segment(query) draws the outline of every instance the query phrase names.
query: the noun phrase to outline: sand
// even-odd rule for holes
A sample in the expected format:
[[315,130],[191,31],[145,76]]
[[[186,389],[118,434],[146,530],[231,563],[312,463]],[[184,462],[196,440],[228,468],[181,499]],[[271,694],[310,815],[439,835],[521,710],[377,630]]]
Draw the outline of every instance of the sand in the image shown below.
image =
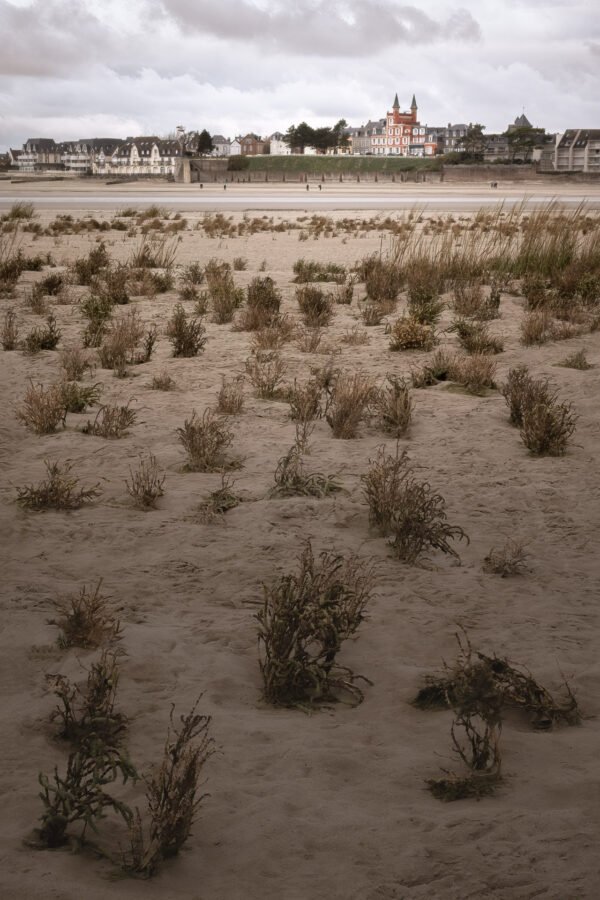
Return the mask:
[[[460,544],[461,566],[438,554],[422,567],[406,566],[391,556],[385,540],[370,532],[359,478],[381,444],[394,445],[373,423],[365,423],[357,440],[337,441],[324,421],[316,423],[309,468],[338,475],[346,491],[328,499],[268,499],[276,464],[294,440],[286,403],[247,398],[246,411],[235,419],[232,452],[244,457],[234,485],[246,500],[221,522],[202,524],[196,506],[220,484],[220,475],[182,472],[185,457],[174,432],[192,412],[213,404],[223,375],[242,374],[252,336],[209,322],[206,351],[195,359],[173,359],[163,329],[177,296],[173,292],[134,302],[144,321],[157,323],[161,336],[153,359],[122,380],[99,368],[84,380],[102,382],[104,402],[133,400],[139,420],[124,439],[109,441],[78,431],[89,415],[69,415],[66,429],[42,438],[27,431],[14,417],[29,378],[47,384],[59,376],[58,354],[0,352],[2,484],[0,494],[0,537],[3,554],[1,641],[2,666],[0,892],[8,900],[102,900],[111,896],[126,900],[520,900],[593,900],[598,894],[600,664],[598,658],[600,332],[535,348],[522,348],[518,338],[523,299],[506,294],[492,330],[505,337],[505,352],[498,357],[498,381],[515,365],[526,361],[535,375],[548,377],[580,415],[573,442],[565,458],[532,458],[523,447],[499,393],[477,398],[438,387],[417,392],[413,426],[402,443],[418,469],[446,498],[450,521],[465,528],[471,544]],[[149,882],[113,879],[115,867],[90,853],[40,852],[24,844],[42,813],[36,777],[66,763],[66,749],[53,738],[45,674],[60,672],[80,679],[97,652],[57,649],[52,600],[98,581],[119,607],[122,627],[119,706],[130,718],[128,749],[141,771],[160,759],[171,706],[185,714],[199,695],[218,749],[206,766],[206,799],[184,852]],[[262,587],[290,569],[307,537],[316,550],[354,551],[377,562],[375,594],[357,640],[345,646],[340,660],[373,681],[359,707],[339,706],[312,714],[268,707],[262,700],[254,618]],[[421,712],[409,704],[426,675],[456,657],[455,632],[465,627],[474,646],[524,664],[552,691],[567,677],[585,714],[582,726],[538,733],[517,713],[508,715],[501,735],[505,781],[494,798],[445,804],[431,797],[423,781],[455,766],[449,735],[451,712]],[[244,287],[263,263],[284,293],[284,309],[296,316],[291,265],[299,257],[350,264],[381,247],[380,234],[299,242],[297,231],[218,240],[187,230],[178,246],[178,263],[245,256],[249,267],[234,277]],[[45,459],[69,459],[84,485],[101,482],[102,496],[78,512],[24,512],[15,505],[16,487],[42,479]],[[358,320],[356,304],[339,308],[324,339],[343,370],[361,368],[382,381],[387,373],[405,375],[428,354],[390,354],[383,325],[369,329],[368,345],[348,348],[339,337]],[[151,451],[166,472],[165,494],[154,511],[134,509],[124,486],[131,465]],[[529,572],[506,580],[482,572],[483,557],[510,536],[526,542]],[[97,235],[38,239],[23,246],[32,252],[50,251],[61,266],[86,253]],[[327,359],[290,345],[285,348],[289,382]],[[76,342],[82,315],[69,305],[54,307],[65,345]],[[125,260],[134,241],[112,231],[103,236],[111,256]],[[555,366],[568,354],[583,348],[594,367],[587,372]],[[150,391],[151,378],[165,368],[177,382],[176,392]],[[0,310],[16,305],[24,332],[40,321],[17,300],[1,299]],[[109,845],[114,851],[125,833],[109,819]],[[139,785],[122,792],[129,804],[143,803]],[[39,279],[42,273],[25,273],[18,290]],[[454,348],[456,336],[445,334],[442,344]]]

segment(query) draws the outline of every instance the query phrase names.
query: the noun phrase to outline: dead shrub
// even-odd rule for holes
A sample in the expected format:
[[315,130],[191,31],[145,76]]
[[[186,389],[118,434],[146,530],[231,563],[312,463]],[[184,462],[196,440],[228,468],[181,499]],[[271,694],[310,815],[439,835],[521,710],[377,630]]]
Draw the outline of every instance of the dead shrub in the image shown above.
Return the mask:
[[522,426],[524,409],[549,401],[551,394],[548,379],[532,379],[527,366],[523,365],[509,370],[507,381],[501,386],[501,392],[509,409],[511,425]]
[[108,267],[99,274],[94,276],[90,285],[92,293],[95,296],[102,302],[112,305],[124,305],[130,303],[129,282],[131,275],[131,271],[127,266],[119,265],[115,267]]
[[45,388],[40,384],[36,385],[31,381],[23,399],[21,408],[16,413],[16,417],[28,428],[38,434],[47,434],[54,433],[59,425],[65,426],[66,412],[61,385],[55,384]]
[[369,336],[365,329],[361,328],[357,323],[352,329],[347,329],[341,337],[341,342],[350,346],[359,346],[369,343]]
[[390,328],[389,332],[391,336],[389,348],[395,352],[414,349],[423,350],[431,350],[438,343],[434,328],[430,325],[422,324],[408,316],[402,316],[394,322]]
[[237,376],[229,380],[223,375],[221,387],[217,395],[217,411],[222,414],[227,415],[235,415],[243,412],[245,399],[244,394],[244,380],[243,376]]
[[361,317],[363,322],[366,327],[373,327],[381,324],[387,312],[378,304],[371,303],[364,306],[361,312]]
[[453,322],[448,331],[456,333],[461,346],[467,353],[474,354],[482,354],[486,353],[495,354],[502,352],[504,348],[503,341],[499,338],[492,336],[489,332],[488,326],[484,323],[480,322],[468,321],[464,319],[458,319]]
[[288,391],[286,398],[290,406],[290,418],[294,421],[307,422],[321,417],[323,413],[322,399],[323,395],[323,388],[317,379],[312,379],[301,385],[299,385],[295,379],[293,385]]
[[127,365],[135,362],[135,351],[144,333],[144,327],[139,318],[138,310],[132,310],[124,316],[113,321],[98,351],[99,362],[103,368],[112,369],[122,377],[126,372]]
[[43,290],[40,284],[38,283],[31,287],[30,291],[25,297],[25,303],[34,314],[41,315],[46,315],[48,312],[48,307]]
[[309,285],[306,285],[296,290],[296,298],[304,324],[308,328],[320,328],[329,325],[334,315],[334,307],[331,297],[320,288]]
[[334,302],[339,305],[345,305],[350,306],[353,302],[355,282],[355,278],[349,278],[348,280],[340,284],[333,290],[332,295]]
[[275,484],[270,493],[270,497],[310,496],[315,497],[325,497],[342,489],[336,477],[318,472],[307,473],[304,467],[304,456],[307,451],[307,441],[309,436],[301,426],[297,431],[296,440],[288,452],[278,461],[274,477]]
[[45,327],[36,327],[26,335],[23,341],[22,346],[25,353],[33,355],[43,350],[55,350],[61,336],[61,331],[58,329],[55,316],[51,313],[47,318]]
[[116,695],[119,681],[118,658],[116,650],[103,649],[98,661],[92,664],[88,672],[85,688],[75,684],[63,675],[47,675],[47,684],[60,701],[51,716],[51,720],[59,723],[58,736],[79,747],[84,747],[92,741],[100,741],[107,746],[116,747],[120,742],[126,727],[126,717],[115,709]]
[[58,644],[60,648],[78,647],[86,649],[97,647],[115,640],[120,636],[120,623],[115,614],[114,608],[107,597],[101,593],[101,579],[92,590],[83,585],[78,594],[56,601],[54,605],[59,617],[48,621],[60,629]]
[[165,370],[153,377],[150,387],[155,390],[168,391],[174,390],[176,387],[176,382]]
[[550,399],[544,402],[528,406],[523,410],[522,423],[520,431],[521,439],[529,451],[534,455],[541,455],[560,456],[565,454],[569,440],[575,431],[577,417],[573,414],[571,402],[559,402],[554,394]]
[[[501,781],[501,755],[499,745],[501,723],[488,720],[484,717],[460,712],[455,718],[451,728],[451,737],[454,751],[466,766],[469,772],[465,777],[446,770],[443,778],[429,779],[426,783],[433,796],[447,802],[476,797],[492,795]],[[462,731],[462,737],[456,735],[459,727]]]
[[286,364],[280,354],[275,351],[258,351],[254,352],[246,361],[245,367],[249,380],[254,388],[258,399],[272,399],[277,396],[279,388],[283,381],[287,368]]
[[141,458],[138,468],[134,471],[130,468],[130,479],[125,481],[128,492],[137,507],[144,509],[152,509],[156,507],[157,500],[164,495],[165,474],[160,471],[156,457],[151,453],[147,459]]
[[281,349],[285,344],[293,339],[296,333],[296,325],[287,314],[282,314],[273,319],[269,325],[260,328],[253,333],[251,346],[253,351],[266,350],[274,350]]
[[83,386],[76,382],[62,381],[60,387],[65,410],[72,413],[81,413],[85,411],[87,407],[96,404],[102,392],[102,385],[98,384]]
[[229,427],[228,418],[221,416],[217,416],[212,409],[206,408],[201,418],[193,411],[191,418],[184,421],[184,425],[176,430],[178,438],[188,456],[186,467],[188,471],[211,472],[218,471],[231,467],[231,462],[226,459],[225,452],[233,440],[233,433]]
[[91,368],[91,365],[83,348],[79,347],[70,347],[62,350],[59,357],[61,367],[63,370],[65,378],[69,381],[79,381],[82,377],[86,369]]
[[499,721],[504,708],[518,708],[528,715],[534,730],[549,730],[555,723],[562,722],[572,726],[579,724],[581,717],[576,700],[568,684],[564,684],[566,698],[558,700],[544,687],[536,681],[526,667],[512,663],[506,658],[474,651],[467,635],[456,634],[459,650],[458,658],[452,668],[445,664],[443,673],[438,676],[428,676],[412,703],[420,709],[453,708],[461,712],[480,715],[491,721]]
[[301,327],[298,331],[298,349],[304,353],[315,353],[320,352],[319,350],[323,336],[323,331],[321,327]]
[[584,349],[574,352],[559,363],[557,365],[582,371],[587,371],[594,366],[588,362]]
[[15,312],[12,308],[7,310],[4,316],[0,338],[3,350],[8,351],[16,350],[18,343],[19,327],[17,317]]
[[419,368],[412,369],[411,374],[411,379],[413,387],[418,388],[424,388],[451,379],[451,374],[455,359],[455,354],[450,353],[444,349],[437,349],[429,361]]
[[551,340],[551,318],[546,310],[536,311],[526,314],[521,324],[521,343],[526,346],[539,345]]
[[330,389],[326,415],[326,419],[331,428],[335,438],[348,439],[356,437],[359,425],[375,396],[375,386],[372,378],[360,372],[350,374],[340,373],[335,379]]
[[201,319],[192,316],[189,320],[182,304],[177,304],[171,318],[167,324],[166,333],[173,347],[173,356],[189,358],[197,356],[200,351],[204,349],[207,340],[205,328]]
[[136,411],[130,408],[131,399],[126,405],[105,405],[100,408],[93,421],[88,420],[85,426],[81,429],[83,433],[101,437],[118,439],[125,436],[128,432],[129,427],[136,423],[137,415]]
[[452,306],[456,314],[462,318],[480,318],[480,314],[484,303],[483,294],[483,285],[479,278],[464,280],[458,280],[454,286]]
[[387,312],[391,312],[395,307],[398,295],[403,283],[403,276],[401,270],[393,260],[385,260],[379,256],[370,257],[369,265],[363,273],[366,293],[368,298],[375,304],[382,308]]
[[298,571],[283,576],[272,585],[264,588],[264,602],[256,617],[259,623],[260,667],[263,679],[265,701],[277,706],[309,708],[337,701],[347,696],[353,702],[361,702],[363,696],[353,672],[336,661],[344,640],[354,636],[363,620],[372,589],[373,572],[369,565],[352,556],[347,558],[333,552],[323,552],[317,561],[308,541],[298,561]]
[[147,877],[154,873],[162,861],[178,855],[188,839],[199,807],[204,798],[199,792],[201,778],[206,763],[214,751],[214,743],[209,734],[210,717],[197,714],[197,702],[189,713],[181,717],[178,727],[173,723],[173,709],[170,718],[170,726],[164,749],[162,762],[156,773],[145,777],[147,807],[149,822],[146,828],[138,808],[130,824],[130,849],[124,860],[125,869]]
[[483,395],[486,390],[495,388],[496,363],[488,353],[474,353],[469,356],[463,356],[457,355],[452,359],[448,373],[451,380],[462,386],[467,392],[476,395]]
[[240,497],[233,490],[234,481],[230,480],[229,476],[223,474],[221,480],[221,487],[210,493],[207,499],[198,505],[198,514],[201,521],[205,524],[209,524],[213,522],[217,519],[222,519],[227,511],[236,507],[242,502]]
[[414,478],[405,453],[399,454],[397,447],[395,456],[388,455],[383,447],[363,478],[365,496],[369,507],[369,519],[378,529],[383,536],[388,536],[395,555],[401,560],[414,565],[429,549],[438,550],[459,560],[458,554],[451,545],[449,541],[468,539],[463,529],[448,523],[444,498],[432,490],[430,483]]
[[78,509],[86,503],[92,502],[100,493],[98,484],[91,488],[83,488],[79,486],[79,478],[71,474],[72,466],[68,461],[63,464],[56,462],[51,464],[47,459],[44,463],[47,473],[47,478],[36,485],[31,485],[17,488],[17,502],[22,508],[38,511],[48,509],[58,509],[63,510]]
[[384,430],[397,438],[405,434],[410,426],[414,405],[407,382],[403,379],[394,375],[387,375],[387,386],[376,391],[373,401],[373,406],[379,417]]
[[527,554],[523,544],[520,542],[509,538],[501,548],[492,548],[484,560],[484,564],[483,568],[485,572],[499,575],[503,578],[520,574],[524,571]]

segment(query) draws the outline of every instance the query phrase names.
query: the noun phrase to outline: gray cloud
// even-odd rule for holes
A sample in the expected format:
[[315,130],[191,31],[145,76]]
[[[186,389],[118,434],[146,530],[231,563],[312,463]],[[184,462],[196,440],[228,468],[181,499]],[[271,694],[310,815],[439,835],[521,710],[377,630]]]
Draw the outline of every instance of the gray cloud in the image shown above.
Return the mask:
[[198,3],[193,0],[163,0],[164,9],[185,29],[192,28],[202,34],[209,34],[223,40],[252,41],[278,51],[284,51],[313,56],[365,56],[395,44],[420,44],[449,39],[467,41],[477,40],[481,37],[480,26],[466,9],[454,10],[447,19],[436,20],[416,7],[399,4],[394,0],[297,0],[293,3],[272,2],[265,6],[258,6],[250,0],[229,0],[225,3]]

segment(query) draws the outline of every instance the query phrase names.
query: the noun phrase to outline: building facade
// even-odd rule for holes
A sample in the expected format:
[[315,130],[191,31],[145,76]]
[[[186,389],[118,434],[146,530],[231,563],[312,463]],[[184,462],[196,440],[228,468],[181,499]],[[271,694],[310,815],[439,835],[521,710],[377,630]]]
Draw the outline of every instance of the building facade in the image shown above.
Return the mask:
[[154,136],[142,136],[144,137],[131,138],[124,142],[110,155],[99,153],[93,168],[94,174],[103,175],[141,176],[158,175],[174,175],[177,163],[184,154],[181,143],[176,140],[163,140]]
[[554,156],[554,170],[561,172],[579,172],[600,174],[600,129],[568,129],[562,135],[556,145]]

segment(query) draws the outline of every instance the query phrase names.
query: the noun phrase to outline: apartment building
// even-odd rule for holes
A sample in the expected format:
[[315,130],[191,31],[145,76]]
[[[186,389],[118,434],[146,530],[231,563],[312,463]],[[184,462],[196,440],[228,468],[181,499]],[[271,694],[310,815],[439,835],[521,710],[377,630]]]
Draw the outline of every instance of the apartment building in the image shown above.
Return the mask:
[[554,156],[554,170],[561,172],[569,171],[600,174],[600,129],[568,129],[563,134],[556,146]]

